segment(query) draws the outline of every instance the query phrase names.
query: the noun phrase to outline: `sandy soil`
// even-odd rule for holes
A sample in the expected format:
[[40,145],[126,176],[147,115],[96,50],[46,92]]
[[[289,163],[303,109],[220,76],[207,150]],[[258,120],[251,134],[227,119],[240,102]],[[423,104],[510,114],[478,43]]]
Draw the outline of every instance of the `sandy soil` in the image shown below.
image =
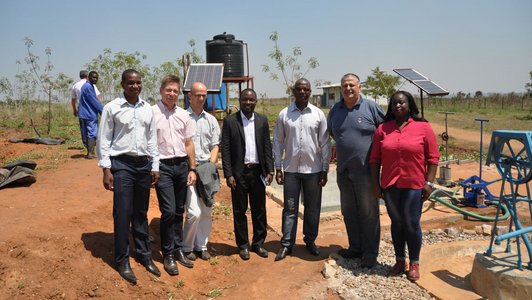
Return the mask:
[[[38,181],[29,187],[13,187],[0,190],[0,257],[0,299],[73,299],[97,297],[107,299],[205,299],[219,297],[230,299],[305,299],[313,297],[320,299],[337,299],[326,288],[325,283],[320,272],[327,257],[346,243],[343,222],[338,218],[331,218],[328,223],[322,225],[318,245],[322,254],[316,258],[307,253],[302,245],[300,233],[293,255],[280,262],[274,262],[274,257],[279,248],[280,208],[269,202],[268,219],[271,227],[265,247],[271,253],[265,260],[252,253],[250,261],[241,261],[234,240],[232,218],[230,211],[230,193],[225,184],[218,196],[209,248],[214,257],[209,261],[197,261],[191,270],[180,266],[180,275],[172,277],[165,273],[162,267],[159,239],[159,211],[154,190],[151,195],[149,215],[151,233],[155,238],[152,248],[154,260],[164,274],[159,278],[153,277],[139,264],[132,259],[132,267],[139,280],[138,285],[132,286],[122,279],[113,267],[112,193],[103,189],[101,172],[95,160],[85,160],[81,149],[67,149],[55,168],[37,168]],[[0,132],[0,162],[2,163],[28,152],[56,153],[60,147],[41,145],[8,143],[7,138],[17,135],[16,132]],[[454,226],[473,226],[478,224],[465,221],[454,222]],[[49,164],[49,156],[34,160],[40,165]],[[460,137],[476,137],[475,132],[464,132]],[[446,227],[448,223],[431,223],[430,227]],[[470,172],[471,165],[463,167]]]

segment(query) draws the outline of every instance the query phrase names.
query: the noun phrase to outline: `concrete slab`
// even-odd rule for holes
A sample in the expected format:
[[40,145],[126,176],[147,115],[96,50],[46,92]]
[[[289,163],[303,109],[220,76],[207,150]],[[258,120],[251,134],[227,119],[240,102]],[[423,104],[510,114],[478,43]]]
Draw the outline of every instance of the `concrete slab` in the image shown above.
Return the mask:
[[466,300],[481,299],[483,298],[474,291],[469,279],[474,258],[476,254],[484,251],[487,247],[487,241],[463,241],[461,242],[456,242],[423,246],[420,259],[420,278],[416,283],[427,290],[438,299],[455,299]]
[[532,271],[526,268],[530,260],[525,247],[522,248],[523,270],[517,269],[517,257],[516,253],[505,253],[505,246],[500,246],[495,249],[490,257],[480,254],[475,255],[471,276],[471,284],[476,292],[486,298],[493,299],[532,299]]

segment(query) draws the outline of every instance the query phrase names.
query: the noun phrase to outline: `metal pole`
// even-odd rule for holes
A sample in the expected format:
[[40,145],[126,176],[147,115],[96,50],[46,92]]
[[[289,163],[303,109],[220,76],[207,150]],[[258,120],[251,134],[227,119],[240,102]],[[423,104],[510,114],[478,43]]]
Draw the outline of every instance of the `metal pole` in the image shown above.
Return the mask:
[[445,143],[445,156],[447,164],[447,166],[449,161],[448,152],[448,137],[449,139],[448,132],[448,115],[451,114],[455,114],[451,112],[447,112],[443,111],[445,112],[439,112],[437,113],[445,114],[445,131],[446,132],[442,133],[442,139]]
[[421,112],[422,118],[424,118],[424,112],[423,97],[423,92],[420,88],[420,96]]
[[485,119],[477,118],[474,120],[480,122],[480,157],[479,170],[479,174],[480,182],[482,179],[482,169],[483,151],[483,123],[485,122],[489,122],[489,119]]

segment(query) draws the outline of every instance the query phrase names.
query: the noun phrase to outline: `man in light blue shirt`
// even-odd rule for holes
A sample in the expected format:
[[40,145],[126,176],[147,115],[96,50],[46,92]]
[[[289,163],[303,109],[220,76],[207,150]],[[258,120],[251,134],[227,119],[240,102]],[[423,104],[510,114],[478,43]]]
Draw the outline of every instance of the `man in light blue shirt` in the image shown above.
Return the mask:
[[103,182],[105,189],[113,191],[114,247],[115,264],[120,275],[130,283],[136,284],[137,279],[131,268],[129,260],[129,233],[131,229],[135,246],[136,258],[148,271],[156,276],[160,276],[160,272],[153,262],[148,233],[148,222],[147,215],[149,204],[150,187],[157,183],[159,176],[159,153],[157,147],[156,127],[151,106],[139,97],[142,87],[142,81],[139,71],[129,69],[123,72],[121,84],[124,90],[123,96],[115,99],[107,104],[103,109],[101,122],[98,134],[97,152],[99,159],[99,165],[103,170]]
[[321,208],[321,194],[322,188],[327,182],[327,173],[329,168],[330,154],[330,139],[327,127],[327,121],[323,111],[308,102],[311,92],[310,82],[303,78],[296,81],[293,88],[295,102],[282,110],[278,116],[274,132],[274,150],[276,173],[276,180],[279,185],[284,185],[284,206],[282,214],[282,229],[283,235],[281,241],[282,247],[274,260],[281,260],[291,253],[296,237],[300,193],[302,187],[304,206],[303,234],[307,250],[313,255],[318,256],[319,252],[315,243],[318,233]]
[[[212,115],[206,112],[203,108],[208,95],[206,86],[200,82],[194,82],[188,95],[190,99],[190,105],[187,110],[191,119],[195,122],[195,132],[192,138],[194,145],[196,162],[198,173],[209,164],[214,171],[209,178],[217,182],[217,190],[219,190],[219,179],[215,164],[217,163],[219,150],[220,136],[220,129],[217,119]],[[197,185],[188,186],[186,205],[186,218],[184,226],[183,249],[189,259],[194,260],[198,257],[207,261],[210,257],[207,247],[208,239],[211,232],[212,220],[212,203],[207,203],[208,199],[203,196]],[[198,177],[197,181],[202,181]]]

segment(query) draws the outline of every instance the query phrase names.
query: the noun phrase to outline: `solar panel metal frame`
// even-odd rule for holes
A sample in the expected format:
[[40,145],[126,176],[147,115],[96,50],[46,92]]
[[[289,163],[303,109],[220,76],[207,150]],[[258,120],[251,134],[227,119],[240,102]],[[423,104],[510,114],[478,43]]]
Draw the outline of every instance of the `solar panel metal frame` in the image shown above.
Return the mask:
[[190,91],[194,82],[202,82],[207,88],[207,92],[220,92],[223,79],[223,75],[224,63],[202,63],[200,64],[190,64],[186,76],[183,87],[183,91],[186,92]]
[[393,69],[393,71],[399,75],[412,83],[418,87],[423,91],[432,96],[447,95],[450,93],[444,89],[440,86],[428,78],[412,68],[402,68],[400,69]]

